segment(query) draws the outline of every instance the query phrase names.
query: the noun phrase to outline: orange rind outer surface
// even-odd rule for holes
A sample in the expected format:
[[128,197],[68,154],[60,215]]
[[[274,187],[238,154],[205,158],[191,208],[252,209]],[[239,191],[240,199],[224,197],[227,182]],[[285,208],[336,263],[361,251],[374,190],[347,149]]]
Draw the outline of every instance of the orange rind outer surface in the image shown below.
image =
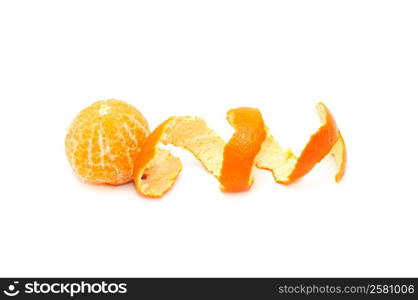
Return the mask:
[[266,128],[261,114],[258,109],[243,107],[229,110],[226,118],[235,130],[235,132],[224,148],[223,157],[223,161],[220,178],[221,188],[224,192],[239,192],[248,190],[251,186],[253,179],[252,173],[256,157],[266,137]]
[[318,114],[322,122],[322,126],[313,134],[298,159],[294,169],[289,176],[289,180],[284,184],[289,184],[304,176],[312,170],[316,164],[320,162],[323,158],[329,154],[332,148],[337,141],[339,132],[335,119],[327,107],[322,103],[318,103],[317,108]]

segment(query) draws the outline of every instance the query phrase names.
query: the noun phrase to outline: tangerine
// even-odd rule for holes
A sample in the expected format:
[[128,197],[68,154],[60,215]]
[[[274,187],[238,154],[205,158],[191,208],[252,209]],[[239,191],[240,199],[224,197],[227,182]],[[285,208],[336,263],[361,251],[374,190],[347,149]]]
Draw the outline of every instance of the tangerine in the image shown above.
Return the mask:
[[68,130],[65,142],[66,153],[70,164],[75,173],[81,178],[92,183],[101,183],[115,185],[126,183],[133,179],[134,166],[138,156],[149,133],[149,127],[147,121],[137,109],[131,105],[119,100],[111,99],[94,102],[91,106],[82,110],[76,117],[70,126]]

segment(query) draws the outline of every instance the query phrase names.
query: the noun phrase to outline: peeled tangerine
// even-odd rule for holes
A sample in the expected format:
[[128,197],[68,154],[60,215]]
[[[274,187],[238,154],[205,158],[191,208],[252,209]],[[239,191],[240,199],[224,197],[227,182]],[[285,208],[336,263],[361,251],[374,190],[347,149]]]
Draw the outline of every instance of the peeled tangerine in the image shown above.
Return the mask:
[[109,100],[99,101],[81,111],[72,123],[68,131],[65,142],[67,157],[75,173],[84,180],[95,183],[101,183],[117,185],[132,181],[135,163],[143,147],[145,141],[149,133],[149,128],[147,122],[140,112],[132,106],[124,102],[117,100],[111,99]]
[[134,173],[135,184],[139,193],[151,197],[161,197],[171,188],[182,168],[181,161],[164,148],[159,147],[160,144],[170,144],[181,147],[191,152],[202,164],[205,169],[219,180],[221,189],[226,192],[236,192],[248,190],[253,182],[253,166],[271,171],[277,183],[289,184],[304,176],[329,153],[334,156],[338,170],[335,178],[338,183],[344,174],[346,162],[346,150],[344,141],[332,115],[324,104],[319,103],[316,108],[321,121],[321,126],[312,136],[299,157],[293,154],[291,150],[282,148],[270,134],[269,130],[265,125],[261,114],[258,109],[243,107],[230,110],[227,115],[228,122],[234,127],[235,132],[227,144],[218,134],[207,126],[204,120],[196,117],[174,117],[170,118],[157,127],[150,135],[143,147],[137,161]]

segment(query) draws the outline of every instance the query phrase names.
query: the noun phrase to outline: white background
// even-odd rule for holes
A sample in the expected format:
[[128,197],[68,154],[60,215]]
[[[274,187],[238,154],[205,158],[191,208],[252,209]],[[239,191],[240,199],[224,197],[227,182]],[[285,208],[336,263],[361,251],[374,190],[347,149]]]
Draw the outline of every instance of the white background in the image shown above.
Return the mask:
[[[417,195],[418,6],[416,1],[213,1],[2,1],[0,5],[0,98],[1,105],[0,180],[0,276],[418,276]],[[269,173],[257,170],[255,183],[249,193],[231,194],[220,193],[217,181],[203,169],[191,155],[179,149],[174,150],[182,159],[185,168],[173,189],[161,201],[141,198],[130,184],[118,187],[95,186],[81,182],[73,174],[65,157],[64,140],[67,128],[79,110],[98,99],[117,98],[135,105],[147,118],[152,128],[171,115],[200,115],[227,140],[232,131],[224,117],[228,109],[239,106],[260,107],[268,125],[280,143],[298,153],[319,125],[314,106],[319,101],[326,103],[332,111],[347,142],[349,158],[346,177],[339,185],[333,181],[336,169],[331,159],[326,159],[297,184],[287,187],[276,184]]]

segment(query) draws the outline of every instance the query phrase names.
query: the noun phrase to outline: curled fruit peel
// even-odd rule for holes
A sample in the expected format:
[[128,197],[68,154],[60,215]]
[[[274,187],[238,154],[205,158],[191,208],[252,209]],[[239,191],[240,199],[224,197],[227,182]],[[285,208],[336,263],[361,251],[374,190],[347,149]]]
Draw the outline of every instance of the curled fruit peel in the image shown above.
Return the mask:
[[318,103],[317,110],[321,123],[320,128],[313,134],[299,157],[290,150],[281,147],[271,134],[265,125],[260,110],[253,108],[243,107],[230,110],[227,114],[227,119],[235,131],[228,144],[200,118],[187,116],[183,117],[172,117],[161,124],[152,132],[146,141],[138,158],[134,173],[135,186],[140,194],[150,197],[161,197],[172,187],[182,168],[181,161],[167,150],[159,146],[169,144],[186,149],[198,159],[206,170],[219,180],[221,189],[225,192],[236,192],[248,190],[251,186],[253,181],[253,166],[271,171],[277,183],[290,184],[307,174],[319,162],[330,153],[335,159],[338,169],[335,179],[338,183],[344,175],[346,160],[346,151],[345,144],[334,118],[328,109],[323,103]]

